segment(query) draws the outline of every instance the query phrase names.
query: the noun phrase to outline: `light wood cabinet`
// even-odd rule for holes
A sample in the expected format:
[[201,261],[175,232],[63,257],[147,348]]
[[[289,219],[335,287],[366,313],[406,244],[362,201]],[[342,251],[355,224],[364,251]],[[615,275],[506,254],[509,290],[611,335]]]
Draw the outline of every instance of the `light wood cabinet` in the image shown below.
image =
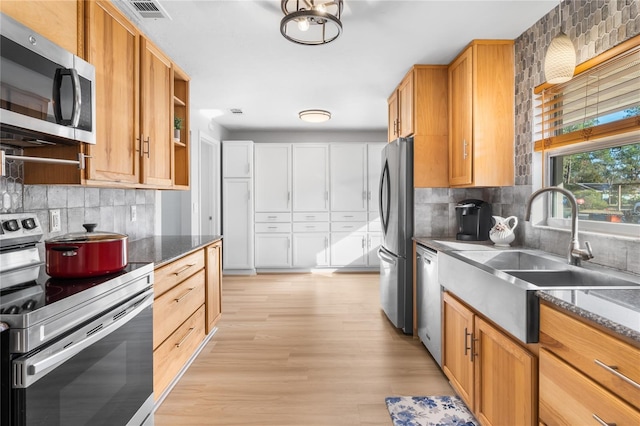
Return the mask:
[[483,425],[533,425],[538,421],[535,400],[537,358],[513,339],[494,326],[458,300],[446,291],[443,296],[443,369],[454,388]]
[[449,77],[449,185],[461,187],[482,186],[512,186],[514,182],[514,157],[513,153],[514,139],[514,61],[513,42],[509,40],[475,40],[450,64],[448,73]]
[[189,189],[190,185],[190,96],[190,79],[187,74],[175,64],[172,64],[173,82],[173,117],[181,119],[182,127],[180,130],[180,137],[176,139],[174,134],[173,141],[174,189]]
[[[129,188],[188,189],[190,172],[189,109],[189,77],[149,40],[143,37],[138,29],[109,0],[83,2],[84,19],[80,19],[85,41],[86,59],[96,67],[96,144],[62,145],[44,148],[25,148],[26,155],[76,160],[79,152],[87,153],[86,170],[80,170],[75,166],[25,163],[25,184],[58,184]],[[183,118],[183,127],[179,141],[173,139],[174,116]],[[72,3],[55,1],[46,3]]]
[[216,323],[220,319],[222,310],[221,293],[221,267],[222,241],[217,241],[201,249],[198,249],[156,269],[154,273],[154,322],[153,326],[154,366],[154,398],[158,400],[184,368],[203,343],[206,335],[212,332]]
[[142,160],[141,169],[141,183],[161,187],[170,187],[173,183],[174,172],[172,143],[173,135],[173,118],[172,71],[170,59],[149,40],[142,38],[140,62],[141,66],[140,81],[141,90],[140,133],[140,156]]
[[210,245],[205,248],[206,260],[206,321],[205,328],[206,334],[210,333],[221,316],[222,311],[221,288],[222,264],[221,266],[222,248],[222,240]]
[[140,33],[134,25],[130,23],[110,1],[93,1],[87,3],[87,60],[96,67],[96,138],[97,144],[85,146],[89,156],[87,160],[86,183],[91,184],[99,182],[137,184],[140,180],[139,134],[139,65]]
[[388,99],[388,140],[391,141],[399,137],[414,136],[414,187],[449,187],[448,168],[448,100],[447,96],[448,78],[446,65],[414,65]]
[[0,4],[0,11],[9,16],[48,39],[80,57],[84,57],[83,40],[83,9],[85,4],[84,0],[31,0],[27,1],[21,0],[2,0]]
[[[594,421],[594,414],[607,423],[620,425],[631,424],[640,424],[640,349],[638,345],[624,340],[607,332],[583,319],[561,311],[546,304],[540,304],[540,394],[539,409],[540,421],[550,425],[581,424]],[[567,410],[566,406],[575,401],[575,409]]]

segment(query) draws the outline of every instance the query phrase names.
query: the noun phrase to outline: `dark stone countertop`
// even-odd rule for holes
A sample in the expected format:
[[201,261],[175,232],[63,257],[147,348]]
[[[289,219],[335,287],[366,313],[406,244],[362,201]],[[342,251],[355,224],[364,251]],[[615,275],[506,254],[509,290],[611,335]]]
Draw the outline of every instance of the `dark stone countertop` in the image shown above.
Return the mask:
[[153,262],[157,267],[170,262],[203,247],[222,239],[222,236],[218,235],[209,236],[205,235],[193,235],[189,236],[155,236],[129,242],[128,249],[129,263],[144,263]]
[[[629,340],[640,343],[640,289],[626,290],[545,290],[536,292],[539,298],[568,311],[572,312],[609,330]],[[438,251],[446,252],[456,250],[504,250],[504,248],[494,247],[491,241],[473,242],[460,241],[450,238],[413,237],[415,242]],[[528,249],[525,247],[513,247],[517,248]],[[624,271],[611,271],[617,273]],[[628,275],[636,277],[633,273]]]

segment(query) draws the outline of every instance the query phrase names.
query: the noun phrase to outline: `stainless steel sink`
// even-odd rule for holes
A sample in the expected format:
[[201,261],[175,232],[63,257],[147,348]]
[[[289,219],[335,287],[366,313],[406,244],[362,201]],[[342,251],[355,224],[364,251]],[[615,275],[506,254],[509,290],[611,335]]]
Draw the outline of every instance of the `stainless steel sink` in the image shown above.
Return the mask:
[[503,270],[503,272],[534,285],[541,289],[567,289],[576,290],[599,289],[640,289],[640,284],[617,277],[593,271],[572,269],[570,270]]
[[564,260],[536,254],[529,251],[512,250],[506,251],[497,251],[462,251],[456,252],[461,256],[484,265],[491,268],[499,270],[564,270],[570,267]]
[[585,262],[582,266],[569,265],[564,258],[536,250],[521,250],[515,249],[495,250],[468,250],[443,252],[438,254],[438,278],[441,285],[517,338],[526,343],[538,342],[539,313],[539,302],[536,292],[555,290],[583,292],[594,292],[598,290],[631,289],[640,290],[640,278]]

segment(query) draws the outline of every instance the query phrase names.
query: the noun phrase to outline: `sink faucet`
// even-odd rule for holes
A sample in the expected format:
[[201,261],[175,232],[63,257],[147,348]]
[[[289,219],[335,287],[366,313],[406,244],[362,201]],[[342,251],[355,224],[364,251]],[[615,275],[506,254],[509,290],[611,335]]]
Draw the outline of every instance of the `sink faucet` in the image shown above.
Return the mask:
[[525,222],[530,220],[532,201],[539,195],[545,192],[557,192],[562,194],[567,198],[571,205],[571,240],[568,252],[567,259],[569,264],[579,266],[582,260],[588,260],[593,258],[592,248],[589,242],[585,241],[585,249],[580,248],[580,245],[578,239],[578,220],[577,203],[573,194],[564,188],[556,187],[544,187],[534,192],[529,198],[526,205]]

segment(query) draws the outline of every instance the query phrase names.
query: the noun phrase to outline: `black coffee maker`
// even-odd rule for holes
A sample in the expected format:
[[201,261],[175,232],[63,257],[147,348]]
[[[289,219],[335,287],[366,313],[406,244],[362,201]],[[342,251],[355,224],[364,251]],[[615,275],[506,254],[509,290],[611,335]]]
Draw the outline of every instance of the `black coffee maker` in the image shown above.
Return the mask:
[[489,232],[492,226],[492,213],[491,204],[485,202],[481,200],[473,199],[467,199],[459,203],[455,206],[458,229],[456,236],[456,240],[469,241],[483,241],[489,239]]

